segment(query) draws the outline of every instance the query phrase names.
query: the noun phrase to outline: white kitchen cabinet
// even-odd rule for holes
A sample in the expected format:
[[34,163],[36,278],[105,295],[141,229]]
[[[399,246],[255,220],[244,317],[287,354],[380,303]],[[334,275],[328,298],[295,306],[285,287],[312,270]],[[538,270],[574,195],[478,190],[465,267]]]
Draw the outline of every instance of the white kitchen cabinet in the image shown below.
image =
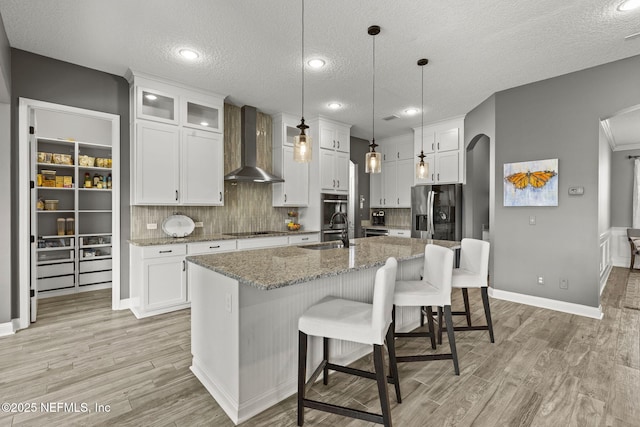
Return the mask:
[[370,186],[371,208],[403,208],[410,207],[410,193],[413,182],[413,177],[415,173],[415,168],[413,156],[413,139],[410,134],[382,140],[380,145],[383,156],[382,172],[379,174],[370,174]]
[[304,234],[289,236],[289,245],[299,245],[304,244],[315,243],[320,241],[320,237],[319,233],[312,233],[308,234]]
[[133,178],[135,199],[133,204],[151,204],[166,205],[179,203],[180,169],[179,165],[180,147],[180,135],[177,127],[153,122],[140,121],[136,124],[135,157],[135,162],[133,170]]
[[389,236],[394,237],[410,238],[411,236],[411,231],[406,229],[389,229]]
[[320,122],[320,148],[322,148],[349,153],[350,151],[350,134],[349,129],[342,126],[327,122]]
[[290,243],[287,236],[270,236],[268,237],[259,237],[243,239],[239,239],[237,244],[238,250],[253,249],[272,247],[282,246],[286,246]]
[[182,136],[180,161],[181,179],[179,197],[180,205],[201,205],[220,206],[224,205],[224,178],[223,174],[224,168],[223,143],[222,135],[217,133],[185,129]]
[[223,175],[224,154],[223,150],[224,96],[200,91],[155,77],[129,71],[127,77],[131,85],[130,93],[134,119],[131,124],[133,130],[132,153],[133,173],[131,199],[133,205],[185,205],[216,206],[223,205],[224,184]]
[[272,203],[274,207],[304,207],[308,206],[309,194],[309,163],[301,163],[293,161],[293,138],[301,132],[296,127],[296,119],[292,116],[283,114],[279,114],[273,117],[273,149],[272,153],[273,163],[273,173],[283,178],[285,182],[272,184]]
[[236,239],[228,239],[230,240],[209,241],[203,242],[187,243],[187,255],[194,255],[211,254],[225,252],[235,251],[237,247]]
[[141,318],[189,307],[186,277],[186,264],[185,257],[187,250],[187,244],[170,244],[172,245],[152,246],[142,247],[131,245],[130,290],[132,305],[131,309],[137,318]]
[[414,144],[416,152],[419,153],[422,145],[422,136],[424,132],[424,151],[427,156],[424,161],[430,165],[427,179],[414,179],[415,184],[431,184],[462,183],[464,179],[464,149],[463,145],[464,137],[464,118],[457,118],[418,128],[414,128]]
[[313,138],[320,141],[319,145],[319,149],[313,151],[319,153],[320,187],[320,192],[334,194],[343,194],[348,193],[350,140],[350,126],[321,117],[310,121],[310,131]]

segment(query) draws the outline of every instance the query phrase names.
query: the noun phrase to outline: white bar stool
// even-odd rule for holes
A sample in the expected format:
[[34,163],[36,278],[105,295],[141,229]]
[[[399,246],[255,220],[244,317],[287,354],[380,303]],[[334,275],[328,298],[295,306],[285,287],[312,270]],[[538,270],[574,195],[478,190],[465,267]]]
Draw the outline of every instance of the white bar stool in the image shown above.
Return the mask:
[[[397,281],[394,298],[393,316],[395,320],[395,306],[426,308],[429,327],[429,333],[419,332],[400,333],[394,331],[394,337],[420,337],[431,336],[431,347],[435,349],[433,319],[431,307],[436,306],[444,310],[447,325],[452,325],[451,306],[451,285],[453,266],[454,252],[450,249],[428,243],[425,248],[424,263],[424,274],[422,280],[406,281]],[[452,359],[454,367],[455,374],[459,376],[459,370],[455,340],[453,328],[447,329],[451,353],[445,354],[429,354],[406,356],[397,356],[396,361],[405,362]]]
[[[396,258],[389,258],[384,266],[377,271],[375,277],[373,300],[372,304],[331,297],[327,297],[308,309],[299,319],[298,401],[298,427],[304,424],[304,408],[310,408],[377,423],[392,426],[387,385],[387,381],[395,385],[397,403],[401,403],[401,398],[395,354],[391,316],[397,268]],[[377,380],[382,414],[377,414],[322,402],[305,398],[306,385],[312,383],[323,371],[323,384],[328,384],[328,369]],[[373,345],[375,373],[364,371],[330,363],[328,343],[329,338],[344,340]],[[307,335],[323,337],[323,360],[308,381],[306,382]],[[385,373],[382,349],[386,338],[387,343],[390,369],[390,378]]]
[[[453,328],[456,331],[467,331],[488,330],[491,343],[495,343],[488,294],[488,269],[490,249],[490,243],[482,240],[468,238],[464,238],[461,242],[460,259],[459,268],[453,269],[452,282],[452,288],[462,290],[465,311],[455,311],[451,313],[454,315],[462,315],[466,316],[467,326],[457,326]],[[487,324],[483,326],[473,326],[471,323],[471,315],[468,294],[468,288],[480,288],[482,297],[486,321]],[[440,321],[438,338],[441,343],[442,329],[442,323]]]

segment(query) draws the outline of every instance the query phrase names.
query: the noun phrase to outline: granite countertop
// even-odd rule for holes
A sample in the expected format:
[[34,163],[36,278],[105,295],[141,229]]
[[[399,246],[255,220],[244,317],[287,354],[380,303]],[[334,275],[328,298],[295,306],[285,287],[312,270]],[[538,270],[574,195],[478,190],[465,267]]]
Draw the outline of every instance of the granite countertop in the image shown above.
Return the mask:
[[[450,248],[458,248],[460,242],[424,239],[379,236],[375,237],[354,239],[350,248],[341,248],[318,250],[309,249],[299,246],[292,246],[223,253],[210,255],[188,256],[186,260],[198,265],[262,290],[270,290],[318,279],[383,265],[388,257],[394,257],[399,261],[423,257],[426,243],[431,243]],[[305,245],[309,247],[325,245],[330,242]]]
[[175,244],[181,244],[221,240],[230,240],[254,238],[266,237],[289,236],[294,235],[319,233],[319,231],[303,230],[298,231],[280,231],[266,232],[265,234],[261,234],[246,236],[236,236],[229,234],[215,234],[191,236],[180,238],[175,238],[167,236],[157,238],[139,239],[132,239],[128,240],[129,243],[136,246],[149,246]]

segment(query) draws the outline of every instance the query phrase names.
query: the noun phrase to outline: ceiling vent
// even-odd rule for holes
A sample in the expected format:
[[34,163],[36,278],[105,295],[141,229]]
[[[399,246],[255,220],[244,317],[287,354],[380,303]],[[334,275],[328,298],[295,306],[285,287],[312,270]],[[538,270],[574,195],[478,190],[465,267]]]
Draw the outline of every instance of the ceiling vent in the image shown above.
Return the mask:
[[389,115],[391,116],[383,117],[383,120],[388,121],[394,120],[399,118],[399,116],[395,115]]

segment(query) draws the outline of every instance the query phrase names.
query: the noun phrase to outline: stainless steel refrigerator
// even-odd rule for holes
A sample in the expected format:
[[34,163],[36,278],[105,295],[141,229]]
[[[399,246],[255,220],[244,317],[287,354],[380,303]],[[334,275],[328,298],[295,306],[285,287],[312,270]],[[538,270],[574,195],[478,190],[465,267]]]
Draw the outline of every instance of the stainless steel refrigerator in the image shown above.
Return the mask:
[[411,188],[411,197],[412,237],[428,239],[459,241],[462,237],[462,189],[461,184],[448,184],[444,185],[419,185]]

